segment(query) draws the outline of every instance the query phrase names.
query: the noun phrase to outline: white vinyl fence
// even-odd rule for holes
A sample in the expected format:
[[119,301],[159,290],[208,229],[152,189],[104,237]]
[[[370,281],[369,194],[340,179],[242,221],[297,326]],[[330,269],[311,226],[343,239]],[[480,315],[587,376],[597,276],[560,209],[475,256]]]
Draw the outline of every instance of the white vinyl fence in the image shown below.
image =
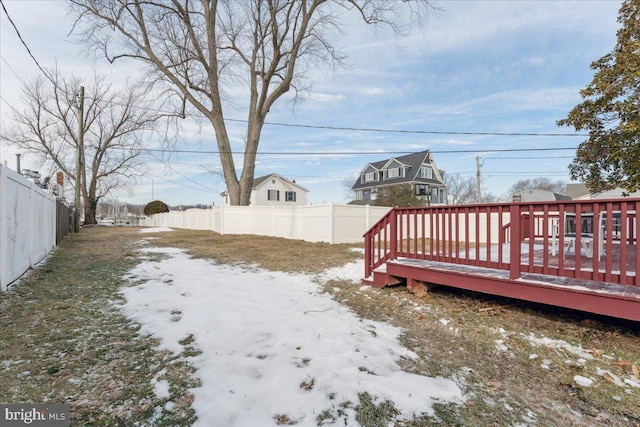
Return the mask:
[[142,226],[167,227],[214,231],[223,234],[247,234],[271,236],[314,242],[343,243],[356,243],[363,242],[363,234],[391,209],[387,207],[381,207],[327,204],[329,205],[295,206],[288,207],[274,206],[234,206],[216,207],[212,209],[189,209],[185,211],[174,211],[154,215],[140,222]]
[[31,181],[14,172],[5,165],[0,165],[0,290],[6,291],[8,285],[43,259],[56,244],[56,199]]

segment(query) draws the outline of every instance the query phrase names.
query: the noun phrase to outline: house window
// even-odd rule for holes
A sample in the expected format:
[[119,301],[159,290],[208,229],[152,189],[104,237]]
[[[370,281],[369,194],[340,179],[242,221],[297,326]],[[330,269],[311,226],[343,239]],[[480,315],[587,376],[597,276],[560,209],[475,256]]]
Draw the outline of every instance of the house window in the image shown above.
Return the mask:
[[435,203],[439,203],[439,189],[435,187],[431,189],[430,202]]
[[268,200],[271,201],[279,201],[279,190],[268,190]]
[[428,186],[424,184],[417,184],[415,187],[415,194],[419,196],[423,196],[428,195]]
[[375,180],[375,172],[371,172],[363,174],[362,178],[362,182],[370,182]]
[[285,201],[290,202],[296,202],[296,192],[294,191],[286,191],[285,194]]
[[424,178],[431,179],[433,178],[433,171],[431,167],[427,166],[422,166],[420,169],[420,178]]

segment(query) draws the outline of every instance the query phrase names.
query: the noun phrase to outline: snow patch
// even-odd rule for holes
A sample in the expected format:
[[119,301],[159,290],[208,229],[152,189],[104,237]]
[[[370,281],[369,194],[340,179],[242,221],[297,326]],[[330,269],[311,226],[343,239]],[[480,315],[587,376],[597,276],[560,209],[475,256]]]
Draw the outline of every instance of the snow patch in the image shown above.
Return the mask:
[[580,386],[583,387],[589,387],[593,384],[593,380],[579,375],[575,375],[573,378],[575,383]]
[[[158,337],[162,347],[179,355],[187,344],[202,352],[191,359],[203,386],[191,390],[194,396],[193,407],[198,417],[195,426],[228,426],[273,425],[275,415],[285,415],[301,426],[317,425],[316,417],[325,410],[334,417],[336,425],[355,425],[355,407],[359,402],[358,393],[367,392],[376,399],[391,400],[400,412],[399,419],[421,414],[434,415],[433,403],[463,403],[464,397],[455,381],[439,377],[432,378],[402,371],[397,361],[413,359],[418,355],[399,344],[401,329],[385,323],[362,319],[326,294],[310,275],[291,274],[215,264],[206,260],[189,258],[181,249],[155,248],[144,252],[163,254],[162,260],[146,259],[128,273],[139,285],[120,289],[126,301],[121,307],[129,318],[141,324],[140,333]],[[318,278],[322,280],[341,278],[361,279],[362,265],[360,261],[340,268],[329,270]],[[168,393],[168,382],[155,380],[154,389],[158,395]],[[170,314],[180,312],[180,321],[172,321]]]
[[166,227],[152,227],[150,228],[144,228],[140,229],[140,232],[143,233],[147,233],[166,232],[173,232],[174,230],[170,228]]

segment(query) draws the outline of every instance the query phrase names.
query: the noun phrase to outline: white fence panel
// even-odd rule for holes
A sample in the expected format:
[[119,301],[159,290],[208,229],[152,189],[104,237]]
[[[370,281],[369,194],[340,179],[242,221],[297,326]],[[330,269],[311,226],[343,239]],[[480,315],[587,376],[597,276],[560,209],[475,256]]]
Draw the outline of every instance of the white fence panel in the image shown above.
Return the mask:
[[191,209],[184,211],[175,211],[154,215],[141,222],[142,226],[169,227],[202,230],[210,230],[223,234],[248,234],[261,235],[314,242],[345,243],[357,243],[363,241],[363,234],[376,222],[388,212],[391,208],[332,204],[330,205],[295,206],[236,206],[216,207],[212,209]]
[[56,199],[36,185],[10,169],[5,165],[0,165],[0,289],[5,292],[8,285],[19,277],[26,271],[42,260],[55,245],[56,229]]

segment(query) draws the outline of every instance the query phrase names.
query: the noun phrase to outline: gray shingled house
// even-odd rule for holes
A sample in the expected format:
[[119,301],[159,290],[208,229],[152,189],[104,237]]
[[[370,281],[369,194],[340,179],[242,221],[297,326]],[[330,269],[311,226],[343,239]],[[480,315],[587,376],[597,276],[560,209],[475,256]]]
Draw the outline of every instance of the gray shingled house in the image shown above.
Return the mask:
[[445,172],[437,168],[430,151],[424,151],[387,159],[367,164],[361,171],[357,180],[352,187],[355,197],[351,204],[374,204],[378,194],[384,192],[386,188],[397,186],[410,186],[416,196],[423,201],[425,205],[442,205],[447,203],[447,188],[445,182]]

